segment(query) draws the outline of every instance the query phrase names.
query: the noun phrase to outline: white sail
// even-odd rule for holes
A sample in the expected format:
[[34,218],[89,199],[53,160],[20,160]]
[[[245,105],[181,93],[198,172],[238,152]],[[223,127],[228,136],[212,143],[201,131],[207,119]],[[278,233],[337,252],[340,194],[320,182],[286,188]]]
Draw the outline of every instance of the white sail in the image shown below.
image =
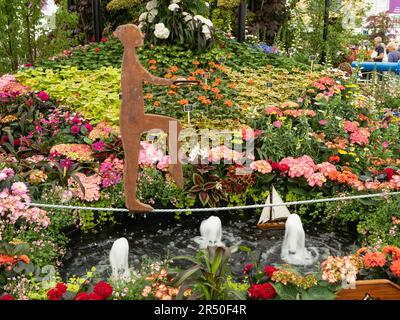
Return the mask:
[[[277,206],[273,207],[265,207],[263,210],[260,218],[258,224],[262,224],[270,222],[277,219],[287,218],[290,214],[290,213],[286,206]],[[284,203],[274,187],[273,185],[272,188],[272,202],[273,204],[277,204]],[[271,193],[266,200],[266,204],[272,203],[271,202]],[[271,215],[271,211],[272,209],[272,213]]]
[[[283,218],[287,218],[290,214],[290,213],[287,207],[285,205],[283,206],[279,206],[273,207],[273,215],[272,213],[273,220]],[[283,201],[274,187],[272,187],[273,191],[273,203],[276,204],[280,204],[284,203]]]

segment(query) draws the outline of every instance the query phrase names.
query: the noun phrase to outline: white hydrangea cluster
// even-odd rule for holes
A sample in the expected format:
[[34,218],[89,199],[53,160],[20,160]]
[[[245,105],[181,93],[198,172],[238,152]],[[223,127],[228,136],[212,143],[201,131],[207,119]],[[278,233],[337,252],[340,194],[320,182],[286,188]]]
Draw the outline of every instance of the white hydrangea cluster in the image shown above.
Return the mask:
[[[187,12],[182,11],[183,20],[187,24],[189,28],[193,30],[193,25],[191,22],[202,23],[202,32],[207,40],[212,38],[212,31],[213,25],[212,21],[200,15],[196,15],[194,16]],[[139,17],[139,28],[143,28],[147,24],[153,23],[158,13],[158,4],[157,0],[152,0],[146,3],[146,12],[142,13]],[[166,27],[164,23],[155,23],[154,37],[161,39],[167,39],[170,35],[170,30]],[[177,12],[181,9],[180,4],[182,0],[171,0],[168,9],[173,12]]]

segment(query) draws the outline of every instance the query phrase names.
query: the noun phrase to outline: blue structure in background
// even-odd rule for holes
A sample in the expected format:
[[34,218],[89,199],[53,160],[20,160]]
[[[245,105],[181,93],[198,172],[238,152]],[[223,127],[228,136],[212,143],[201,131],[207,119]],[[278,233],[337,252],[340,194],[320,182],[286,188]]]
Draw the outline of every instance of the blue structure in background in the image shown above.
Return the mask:
[[377,71],[380,72],[389,71],[393,72],[397,74],[400,74],[400,61],[396,63],[380,62],[358,62],[356,61],[352,63],[352,68],[356,68],[360,67],[362,71],[367,72]]

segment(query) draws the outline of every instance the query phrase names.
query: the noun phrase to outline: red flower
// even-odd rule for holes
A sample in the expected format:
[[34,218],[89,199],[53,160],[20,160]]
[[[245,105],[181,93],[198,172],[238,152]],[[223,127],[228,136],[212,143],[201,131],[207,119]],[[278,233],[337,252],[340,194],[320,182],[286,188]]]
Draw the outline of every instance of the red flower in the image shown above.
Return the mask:
[[48,300],[61,300],[61,299],[63,295],[58,289],[54,288],[55,289],[52,289],[47,292]]
[[4,301],[8,301],[15,300],[15,299],[12,295],[8,294],[4,294],[0,299],[0,300]]
[[269,283],[266,283],[262,284],[256,284],[250,287],[248,291],[248,294],[251,299],[257,300],[261,299],[264,300],[268,300],[273,299],[276,295],[277,294],[275,290],[271,284]]
[[330,163],[336,163],[340,162],[340,157],[338,156],[330,156],[328,160]]
[[74,134],[78,134],[80,131],[80,127],[75,125],[76,126],[72,126],[71,129],[71,133]]
[[72,119],[72,124],[81,124],[81,120],[79,118],[75,117]]
[[271,265],[267,265],[269,266],[265,266],[264,271],[265,274],[270,278],[271,278],[274,272],[280,270]]
[[102,43],[106,43],[107,42],[107,38],[106,37],[102,37],[101,41]]
[[93,129],[92,125],[88,123],[89,124],[85,124],[85,127],[89,132],[93,130]]
[[106,300],[111,297],[113,290],[113,288],[107,283],[103,281],[100,281],[94,288],[93,292],[99,296],[104,300]]
[[37,94],[37,95],[39,99],[40,99],[44,102],[48,101],[49,97],[49,96],[46,92],[42,91]]
[[97,294],[93,292],[94,293],[90,293],[88,296],[88,300],[104,300],[106,299],[102,299],[102,297]]
[[274,162],[271,164],[272,170],[277,171],[275,170],[279,170],[279,163],[275,162]]
[[243,270],[243,274],[248,274],[254,267],[254,265],[250,263],[251,264],[247,264],[244,268]]
[[20,139],[18,139],[18,138],[14,140],[14,146],[20,146],[21,142]]
[[26,102],[28,106],[33,106],[33,102],[32,99],[28,99]]
[[384,173],[385,171],[387,179],[389,182],[392,178],[394,174],[394,169],[390,168],[386,168],[385,170],[384,168]]
[[66,293],[67,289],[67,285],[66,285],[63,283],[58,283],[56,286],[56,288],[62,295]]
[[286,164],[279,164],[279,170],[282,172],[287,172],[289,170],[289,166]]
[[76,300],[89,300],[89,296],[86,292],[82,292],[78,294],[77,294],[75,298],[73,299]]
[[100,52],[102,50],[98,47],[96,48],[95,49],[96,53]]

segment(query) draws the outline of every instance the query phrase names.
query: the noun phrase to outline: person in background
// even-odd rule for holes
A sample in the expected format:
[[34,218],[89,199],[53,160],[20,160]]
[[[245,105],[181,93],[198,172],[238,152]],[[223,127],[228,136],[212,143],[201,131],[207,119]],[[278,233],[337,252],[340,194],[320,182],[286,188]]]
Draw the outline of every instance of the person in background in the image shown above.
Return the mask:
[[374,51],[372,55],[372,58],[374,62],[382,62],[385,56],[385,48],[383,43],[382,42],[382,38],[380,37],[376,37],[374,40],[375,47]]
[[388,62],[397,63],[400,59],[400,52],[395,49],[397,49],[397,45],[393,42],[392,42],[387,45],[388,58]]

